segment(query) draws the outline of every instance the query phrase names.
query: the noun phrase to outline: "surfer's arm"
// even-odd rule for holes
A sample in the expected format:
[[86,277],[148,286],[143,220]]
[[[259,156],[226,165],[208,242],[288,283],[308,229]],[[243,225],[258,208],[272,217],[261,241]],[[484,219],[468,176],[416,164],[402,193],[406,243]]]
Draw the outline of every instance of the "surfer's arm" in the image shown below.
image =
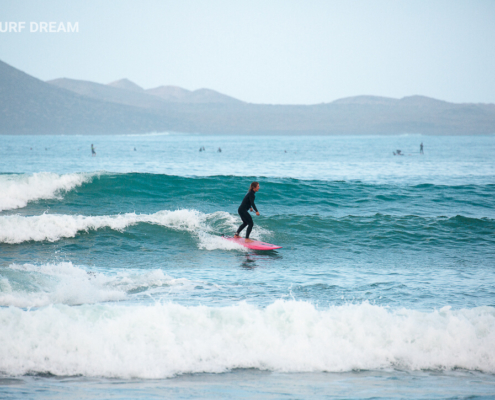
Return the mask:
[[250,198],[251,208],[255,210],[258,214],[258,211],[254,202],[255,198],[254,192],[251,191],[250,194]]

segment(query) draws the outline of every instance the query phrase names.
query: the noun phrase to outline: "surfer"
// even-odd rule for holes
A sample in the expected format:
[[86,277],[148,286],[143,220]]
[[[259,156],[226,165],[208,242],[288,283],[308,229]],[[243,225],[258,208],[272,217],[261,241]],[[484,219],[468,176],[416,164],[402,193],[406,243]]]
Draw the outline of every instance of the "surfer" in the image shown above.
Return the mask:
[[254,202],[255,198],[255,194],[259,189],[260,187],[258,182],[252,182],[248,192],[245,196],[241,204],[238,209],[238,212],[243,222],[239,227],[237,231],[234,236],[234,238],[239,238],[242,231],[246,226],[248,227],[246,233],[246,241],[248,240],[252,229],[254,224],[253,220],[251,216],[248,212],[248,210],[253,211],[253,207],[256,212],[256,215],[259,216],[260,214],[257,209]]
[[421,141],[420,148],[420,154],[424,154],[423,148],[423,144]]
[[91,144],[91,148],[92,156],[94,157],[96,154],[95,149],[93,144]]

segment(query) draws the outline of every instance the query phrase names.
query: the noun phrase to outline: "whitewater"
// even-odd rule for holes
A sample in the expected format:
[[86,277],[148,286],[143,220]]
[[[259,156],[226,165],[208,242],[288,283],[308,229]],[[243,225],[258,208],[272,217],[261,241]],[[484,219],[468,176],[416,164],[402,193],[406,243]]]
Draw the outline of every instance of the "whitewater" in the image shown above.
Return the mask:
[[[0,398],[115,398],[128,390],[147,398],[317,397],[334,398],[491,398],[495,393],[495,136],[306,136],[207,136],[170,134],[85,136],[4,136],[0,155]],[[261,182],[256,202],[261,215],[254,218],[253,238],[283,246],[281,250],[266,252],[252,251],[221,238],[232,234],[241,222],[236,210],[252,180]],[[419,143],[424,142],[425,155],[419,155]],[[90,144],[94,143],[97,157],[91,157]],[[392,155],[399,148],[405,156]]]

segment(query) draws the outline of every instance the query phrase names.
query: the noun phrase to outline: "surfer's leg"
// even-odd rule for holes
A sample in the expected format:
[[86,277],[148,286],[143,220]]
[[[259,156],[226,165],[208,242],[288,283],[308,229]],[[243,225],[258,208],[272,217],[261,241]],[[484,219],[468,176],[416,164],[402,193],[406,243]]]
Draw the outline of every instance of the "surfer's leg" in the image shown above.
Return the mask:
[[254,223],[251,216],[248,214],[247,213],[248,221],[248,227],[246,233],[246,239],[249,239],[250,234],[253,227]]
[[249,239],[250,234],[252,230],[254,224],[249,224],[247,230],[246,235],[246,239]]
[[238,236],[239,236],[242,231],[248,224],[244,223],[240,225],[235,235]]
[[239,235],[246,226],[248,226],[249,222],[250,221],[246,218],[250,218],[250,215],[246,211],[239,209],[238,212],[243,222],[239,227],[235,235],[235,236],[239,236]]

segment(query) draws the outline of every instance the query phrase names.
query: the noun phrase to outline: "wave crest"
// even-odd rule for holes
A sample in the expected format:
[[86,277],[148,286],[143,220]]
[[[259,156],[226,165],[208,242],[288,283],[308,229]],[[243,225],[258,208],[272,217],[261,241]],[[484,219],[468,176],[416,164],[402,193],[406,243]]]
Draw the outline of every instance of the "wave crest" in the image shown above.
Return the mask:
[[[142,214],[130,213],[114,215],[92,216],[49,214],[27,217],[19,215],[0,216],[0,242],[11,244],[16,244],[28,241],[57,241],[63,238],[75,237],[78,233],[107,228],[118,231],[122,231],[128,227],[141,223],[153,224],[181,231],[187,231],[197,236],[199,240],[199,247],[209,250],[220,249],[245,249],[241,246],[227,241],[212,233],[219,230],[231,233],[235,231],[240,222],[239,218],[226,212],[217,212],[209,214],[203,213],[196,210],[183,209],[174,211],[163,210],[153,214]],[[258,226],[253,229],[253,237],[269,232]]]
[[89,305],[78,307],[52,306],[32,311],[10,308],[0,309],[0,320],[9,321],[0,325],[0,371],[12,375],[39,372],[60,375],[75,375],[129,378],[165,378],[180,374],[205,372],[216,373],[239,368],[252,368],[285,372],[375,370],[393,368],[408,370],[432,369],[437,370],[465,369],[495,373],[495,309],[491,307],[457,310],[446,308],[431,312],[422,312],[403,309],[394,311],[368,304],[338,306],[320,311],[308,302],[278,300],[264,309],[243,303],[227,307],[186,306],[170,303],[149,306]]
[[83,173],[59,174],[44,172],[29,175],[19,174],[9,175],[11,174],[0,175],[0,211],[21,208],[26,206],[29,202],[44,199],[60,198],[60,193],[64,191],[69,191],[80,185],[91,180],[94,174]]

